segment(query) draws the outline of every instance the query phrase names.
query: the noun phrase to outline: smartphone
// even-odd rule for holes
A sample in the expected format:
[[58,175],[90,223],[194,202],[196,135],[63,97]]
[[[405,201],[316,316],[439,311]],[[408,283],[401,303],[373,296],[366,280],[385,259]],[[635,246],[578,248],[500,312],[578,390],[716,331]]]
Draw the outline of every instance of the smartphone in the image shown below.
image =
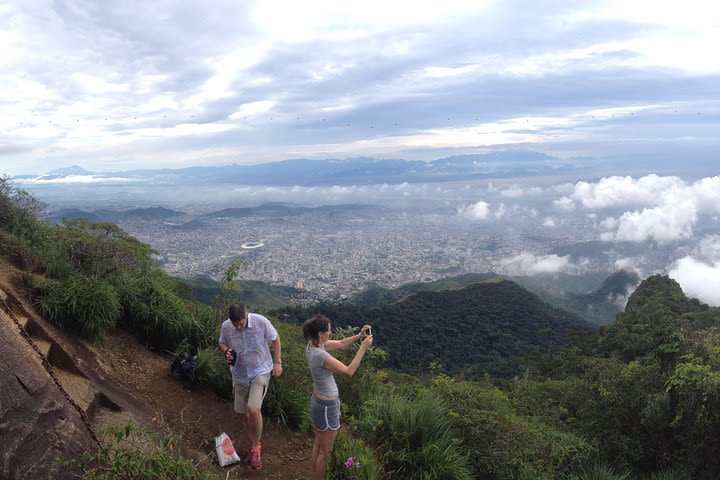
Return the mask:
[[366,331],[366,335],[369,336],[373,335],[372,332],[372,327],[369,327]]

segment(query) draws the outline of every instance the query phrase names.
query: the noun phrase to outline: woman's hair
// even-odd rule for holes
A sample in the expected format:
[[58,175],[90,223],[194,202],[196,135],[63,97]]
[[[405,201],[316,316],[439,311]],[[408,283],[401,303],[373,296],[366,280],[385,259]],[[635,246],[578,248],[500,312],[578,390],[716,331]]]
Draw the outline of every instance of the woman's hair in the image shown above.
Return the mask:
[[330,320],[322,314],[316,314],[304,322],[302,329],[303,336],[317,346],[319,343],[319,333],[327,331],[330,325]]

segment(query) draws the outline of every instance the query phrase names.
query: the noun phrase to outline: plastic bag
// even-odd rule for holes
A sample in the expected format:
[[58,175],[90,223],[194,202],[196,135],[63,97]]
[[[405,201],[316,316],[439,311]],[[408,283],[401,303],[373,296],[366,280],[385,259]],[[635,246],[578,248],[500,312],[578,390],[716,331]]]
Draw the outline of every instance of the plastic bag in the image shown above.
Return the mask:
[[219,435],[215,439],[216,452],[220,466],[223,467],[240,461],[240,458],[236,452],[229,436],[224,431]]

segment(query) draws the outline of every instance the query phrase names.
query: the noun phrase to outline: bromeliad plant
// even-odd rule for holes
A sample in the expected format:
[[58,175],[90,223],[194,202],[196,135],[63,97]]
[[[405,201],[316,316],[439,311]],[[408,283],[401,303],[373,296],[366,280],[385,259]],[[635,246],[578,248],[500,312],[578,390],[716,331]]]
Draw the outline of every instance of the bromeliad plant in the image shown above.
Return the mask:
[[328,462],[328,478],[343,480],[375,480],[379,479],[378,466],[373,452],[362,440],[349,437],[345,432],[340,432],[337,438],[330,458]]

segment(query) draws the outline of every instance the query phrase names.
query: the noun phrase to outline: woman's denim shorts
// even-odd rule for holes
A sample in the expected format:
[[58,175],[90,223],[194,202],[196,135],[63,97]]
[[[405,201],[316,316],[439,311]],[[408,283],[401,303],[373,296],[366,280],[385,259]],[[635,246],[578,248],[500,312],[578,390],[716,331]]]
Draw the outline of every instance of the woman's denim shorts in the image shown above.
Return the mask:
[[313,392],[310,401],[310,411],[313,423],[315,427],[318,431],[335,430],[339,429],[340,425],[340,404],[339,399],[329,400],[319,400]]

